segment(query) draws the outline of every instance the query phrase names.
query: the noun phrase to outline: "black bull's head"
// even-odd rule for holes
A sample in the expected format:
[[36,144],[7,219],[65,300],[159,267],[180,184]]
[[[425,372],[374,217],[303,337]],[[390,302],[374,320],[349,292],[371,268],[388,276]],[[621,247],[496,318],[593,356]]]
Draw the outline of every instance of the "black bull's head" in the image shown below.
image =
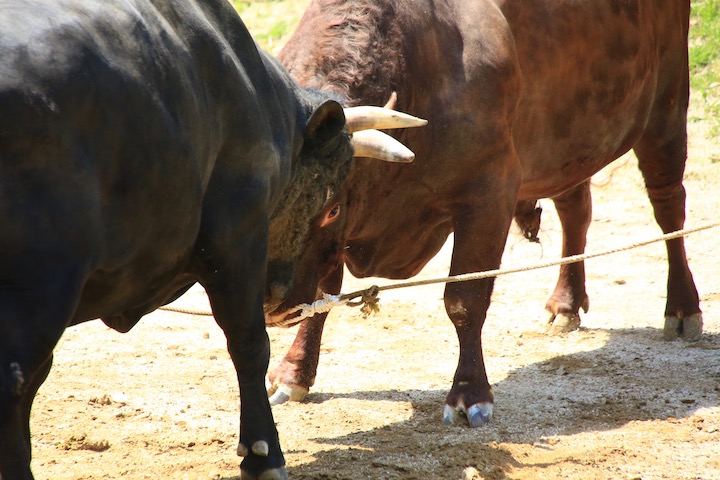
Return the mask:
[[[414,161],[414,154],[401,143],[378,129],[402,128],[424,126],[427,121],[387,108],[366,106],[343,108],[335,101],[326,101],[309,116],[297,166],[279,204],[275,209],[270,220],[270,231],[268,249],[268,282],[264,300],[267,324],[272,325],[277,317],[293,305],[286,305],[299,295],[305,302],[313,299],[317,285],[305,279],[307,268],[295,268],[300,260],[307,264],[306,246],[316,244],[317,227],[323,229],[333,223],[338,217],[338,204],[332,193],[341,190],[341,182],[347,177],[352,157],[374,158],[391,162],[408,163]],[[318,212],[309,228],[304,220],[313,215],[306,212]],[[327,255],[326,261],[337,262],[336,255]],[[305,291],[309,286],[312,292],[309,299]],[[298,277],[296,271],[304,272]]]

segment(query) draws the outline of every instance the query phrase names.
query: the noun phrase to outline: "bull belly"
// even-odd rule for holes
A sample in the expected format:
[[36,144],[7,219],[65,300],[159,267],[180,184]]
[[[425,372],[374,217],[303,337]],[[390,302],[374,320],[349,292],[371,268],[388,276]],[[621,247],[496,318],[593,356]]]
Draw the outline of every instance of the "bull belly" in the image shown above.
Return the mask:
[[97,273],[90,277],[86,283],[73,319],[71,323],[73,325],[100,318],[109,320],[108,325],[120,331],[127,331],[144,315],[177,298],[196,282],[194,276],[185,273],[169,272],[153,274],[147,271],[143,274],[131,274],[127,272]]

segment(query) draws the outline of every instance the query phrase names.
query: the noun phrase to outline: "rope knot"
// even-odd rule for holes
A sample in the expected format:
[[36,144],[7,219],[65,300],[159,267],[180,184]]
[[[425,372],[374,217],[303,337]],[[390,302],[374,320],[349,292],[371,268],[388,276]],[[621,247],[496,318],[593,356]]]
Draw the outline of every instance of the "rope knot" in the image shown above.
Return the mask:
[[347,299],[343,299],[338,295],[323,293],[323,298],[315,301],[310,304],[303,304],[299,305],[289,312],[287,313],[291,313],[300,309],[301,311],[300,315],[293,318],[292,321],[297,322],[300,320],[311,317],[317,314],[326,313],[330,311],[333,307],[343,305],[347,303]]
[[380,290],[378,286],[375,285],[367,289],[356,293],[355,296],[359,296],[362,298],[358,301],[353,302],[347,301],[347,306],[361,306],[361,311],[363,318],[367,318],[371,314],[379,313],[380,308],[378,295]]

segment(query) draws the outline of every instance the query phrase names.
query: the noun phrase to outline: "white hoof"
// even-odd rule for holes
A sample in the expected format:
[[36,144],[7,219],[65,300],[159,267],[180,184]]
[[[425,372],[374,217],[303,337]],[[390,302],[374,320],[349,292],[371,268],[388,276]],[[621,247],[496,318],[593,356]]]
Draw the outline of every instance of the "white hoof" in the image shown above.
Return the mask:
[[679,318],[674,316],[666,316],[663,331],[665,340],[673,340],[679,337],[688,342],[695,342],[700,340],[702,336],[703,324],[702,314],[698,313],[683,318]]
[[289,401],[298,402],[304,400],[309,392],[307,388],[296,385],[279,384],[276,388],[274,392],[269,399],[270,405],[278,405]]
[[559,313],[558,315],[550,314],[546,331],[549,335],[557,335],[574,331],[580,328],[581,321],[580,314],[571,314]]
[[446,404],[444,408],[443,417],[443,423],[447,425],[453,425],[459,422],[463,416],[460,409],[452,407]]
[[686,341],[691,342],[695,342],[700,340],[702,336],[703,326],[703,321],[702,314],[698,313],[684,318],[683,321],[682,338]]
[[477,427],[489,423],[493,414],[493,403],[479,403],[472,406],[467,410],[463,407],[452,407],[446,404],[444,408],[443,417],[443,422],[447,425],[453,425],[460,422],[467,422],[470,427]]

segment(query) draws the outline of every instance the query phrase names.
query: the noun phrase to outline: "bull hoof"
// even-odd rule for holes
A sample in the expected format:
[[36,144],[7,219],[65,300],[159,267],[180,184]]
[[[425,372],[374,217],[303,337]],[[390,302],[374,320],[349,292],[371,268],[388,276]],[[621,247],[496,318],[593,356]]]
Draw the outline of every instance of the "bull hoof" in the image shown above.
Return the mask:
[[550,335],[558,335],[571,332],[579,329],[581,322],[580,314],[570,314],[562,313],[554,314],[550,313],[547,324],[546,333]]
[[702,314],[698,313],[682,318],[671,316],[666,316],[663,332],[665,340],[673,340],[679,337],[688,342],[695,342],[700,340],[702,335],[703,323]]
[[279,385],[268,388],[268,393],[270,394],[269,401],[270,405],[277,405],[285,403],[289,401],[300,402],[304,400],[309,392],[308,388],[297,385],[280,384]]
[[443,416],[443,422],[447,425],[452,425],[466,420],[470,427],[477,427],[489,423],[492,417],[493,411],[493,403],[478,403],[465,410],[464,407],[452,407],[449,405],[445,405]]
[[288,476],[285,467],[281,467],[279,468],[271,469],[263,472],[258,476],[245,471],[241,470],[240,480],[288,480]]

